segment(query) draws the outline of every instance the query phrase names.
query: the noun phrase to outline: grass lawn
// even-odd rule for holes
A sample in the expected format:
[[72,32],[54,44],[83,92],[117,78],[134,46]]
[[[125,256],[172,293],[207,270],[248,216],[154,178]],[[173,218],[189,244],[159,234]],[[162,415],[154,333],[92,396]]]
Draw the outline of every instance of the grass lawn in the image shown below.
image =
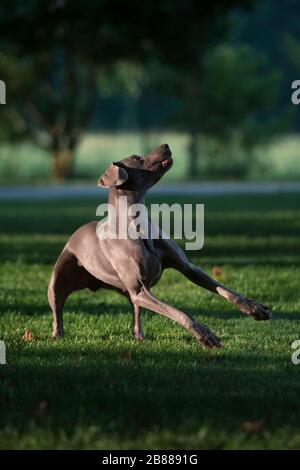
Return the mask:
[[[47,283],[55,260],[71,232],[81,224],[95,218],[96,200],[0,203],[1,232],[0,269],[0,338],[6,341],[8,365],[0,365],[0,448],[137,449],[182,448],[271,449],[300,447],[300,367],[291,363],[291,342],[300,338],[299,257],[300,202],[298,194],[250,195],[186,198],[182,202],[205,202],[206,236],[204,250],[190,255],[193,261],[210,273],[214,265],[220,266],[224,283],[271,306],[274,314],[271,322],[257,322],[245,317],[222,299],[193,285],[181,275],[172,270],[165,272],[159,284],[153,289],[156,295],[177,306],[184,308],[222,337],[223,347],[220,351],[206,351],[199,346],[192,336],[168,319],[147,311],[142,314],[146,340],[141,345],[130,337],[131,314],[127,301],[113,292],[101,291],[95,294],[85,291],[71,295],[65,309],[65,339],[55,342],[50,341],[51,318],[46,299]],[[33,334],[33,341],[21,340],[26,328]]]

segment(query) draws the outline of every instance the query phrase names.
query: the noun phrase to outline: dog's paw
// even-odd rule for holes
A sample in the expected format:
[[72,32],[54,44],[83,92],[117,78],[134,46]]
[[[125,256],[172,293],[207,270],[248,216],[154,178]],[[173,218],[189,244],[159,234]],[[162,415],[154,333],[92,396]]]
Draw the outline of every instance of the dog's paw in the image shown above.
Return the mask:
[[191,330],[192,334],[196,337],[197,341],[204,347],[209,348],[215,348],[219,349],[222,346],[220,338],[217,336],[211,331],[205,325],[194,322],[193,326]]
[[138,342],[144,341],[144,335],[141,333],[134,333],[133,336],[135,340],[140,341]]
[[272,313],[268,306],[265,305],[250,299],[243,298],[237,304],[241,311],[247,315],[252,317],[253,318],[257,321],[259,321],[264,320],[262,321],[270,320],[272,317]]
[[64,334],[61,332],[55,331],[57,332],[53,332],[51,338],[53,340],[57,340],[61,338],[63,338]]

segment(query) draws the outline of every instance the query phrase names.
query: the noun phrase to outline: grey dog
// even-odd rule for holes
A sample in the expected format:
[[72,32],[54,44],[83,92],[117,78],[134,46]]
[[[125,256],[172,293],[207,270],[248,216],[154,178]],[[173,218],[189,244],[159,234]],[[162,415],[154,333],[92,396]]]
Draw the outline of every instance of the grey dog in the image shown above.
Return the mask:
[[[257,320],[270,320],[271,312],[267,306],[245,297],[222,285],[193,264],[189,262],[183,250],[171,239],[162,238],[154,239],[150,238],[124,239],[99,238],[96,232],[98,221],[93,221],[79,228],[71,237],[65,246],[55,265],[48,288],[48,298],[53,314],[53,339],[63,335],[63,310],[66,299],[74,291],[87,288],[94,292],[102,288],[112,289],[127,297],[133,309],[133,335],[138,340],[144,339],[141,323],[141,307],[145,308],[161,314],[177,322],[192,334],[202,346],[218,349],[221,345],[220,338],[210,331],[208,327],[198,322],[183,311],[176,308],[155,297],[151,292],[151,287],[157,283],[166,268],[173,268],[180,272],[195,284],[221,296],[234,305],[245,314]],[[115,209],[118,217],[118,201],[121,196],[125,196],[128,206],[144,202],[145,193],[170,169],[173,163],[171,151],[166,143],[144,156],[133,155],[109,166],[99,180],[98,187],[109,187],[109,202]],[[127,224],[131,224],[133,216],[127,215]]]

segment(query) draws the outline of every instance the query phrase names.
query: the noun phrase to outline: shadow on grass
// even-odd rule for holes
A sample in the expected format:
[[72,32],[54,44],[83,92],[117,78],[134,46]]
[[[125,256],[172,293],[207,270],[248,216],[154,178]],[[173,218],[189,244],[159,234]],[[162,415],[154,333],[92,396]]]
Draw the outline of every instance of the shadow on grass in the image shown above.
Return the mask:
[[[201,259],[204,258],[206,263],[228,264],[242,266],[251,264],[257,266],[262,266],[267,264],[272,266],[285,267],[297,262],[300,248],[299,239],[286,242],[282,239],[275,242],[271,239],[266,238],[258,245],[252,244],[247,240],[237,246],[235,240],[228,241],[224,235],[223,244],[221,240],[217,246],[206,246],[199,252],[187,252],[188,257],[197,264],[201,264]],[[24,264],[37,264],[54,266],[57,259],[69,237],[65,236],[62,240],[54,240],[49,236],[45,235],[31,239],[25,238],[0,240],[1,246],[0,261],[3,263],[8,262],[12,263],[17,262]],[[184,242],[177,243],[184,249]]]
[[[224,195],[213,197],[201,196],[179,197],[152,197],[149,202],[161,203],[165,202],[171,204],[175,203],[187,204],[205,203],[205,226],[206,234],[213,236],[221,234],[226,235],[247,235],[255,236],[294,235],[299,228],[299,216],[300,206],[298,193],[291,194],[253,195]],[[97,220],[96,211],[98,205],[107,201],[99,196],[99,199],[82,199],[51,201],[38,201],[0,202],[0,215],[3,234],[58,234],[63,235],[67,233],[71,234],[75,230],[81,225],[92,220]]]
[[[266,419],[266,426],[269,431],[299,423],[299,393],[298,373],[281,358],[247,353],[203,353],[190,346],[182,352],[162,352],[150,351],[145,347],[128,349],[128,351],[105,349],[105,341],[101,349],[90,346],[78,349],[66,345],[25,348],[26,364],[9,366],[0,369],[1,383],[0,419],[1,427],[9,427],[25,433],[35,426],[39,429],[50,429],[56,436],[61,432],[71,437],[78,427],[88,428],[94,425],[107,435],[113,434],[120,443],[124,438],[131,439],[134,447],[134,439],[141,439],[145,434],[162,430],[186,435],[188,448],[188,437],[205,427],[214,432],[219,431],[227,433],[240,432],[243,420]],[[42,414],[39,406],[40,401],[48,403]]]
[[[200,309],[189,309],[189,313],[193,315],[193,316],[201,321],[201,315],[203,316],[210,317],[223,320],[235,319],[240,318],[250,318],[246,315],[245,315],[238,310],[232,307],[232,311],[225,311],[205,309],[206,308]],[[277,311],[272,313],[272,321],[281,320],[299,321],[300,317],[300,312],[287,312]],[[183,307],[179,307],[185,310],[187,310]],[[250,320],[254,321],[253,319]]]
[[[65,305],[64,312],[77,312],[86,315],[97,316],[109,313],[113,315],[121,313],[128,313],[132,311],[129,302],[122,303],[118,304],[118,303],[107,302],[101,300],[101,296],[96,298],[100,302],[91,302],[74,297],[72,301],[72,296],[70,296]],[[50,307],[47,302],[45,292],[45,303],[32,305],[29,300],[27,304],[20,296],[20,301],[7,303],[1,302],[0,312],[16,312],[21,315],[30,316],[35,316],[44,315],[48,313],[51,314]],[[22,296],[22,291],[18,288],[18,294]],[[94,296],[99,294],[89,293]],[[24,295],[26,295],[28,291],[24,291]],[[120,296],[120,300],[124,298]]]
[[[122,313],[132,313],[130,303],[122,296],[117,293],[112,294],[120,300],[120,302],[113,302],[111,298],[108,303],[101,297],[101,293],[108,294],[112,292],[106,289],[101,289],[95,293],[91,292],[87,289],[71,294],[67,300],[64,308],[64,312],[73,312],[91,316],[100,316],[108,313],[114,315]],[[51,310],[47,301],[46,286],[45,291],[42,295],[40,290],[30,289],[31,290],[18,288],[18,299],[10,302],[1,301],[0,312],[16,312],[21,315],[32,317],[47,314],[51,315]],[[174,302],[169,303],[201,321],[201,316],[210,317],[223,320],[235,319],[243,317],[247,317],[233,306],[230,305],[222,298],[223,304],[219,309],[212,309],[200,306],[193,308],[182,303]],[[276,310],[273,314],[272,320],[290,320],[292,321],[299,320],[300,312],[294,312],[280,311]],[[42,299],[44,299],[44,303],[32,304],[31,299],[26,304],[26,295],[33,293]],[[12,288],[4,288],[3,293],[7,296],[13,298],[16,291]],[[143,309],[143,318],[147,315],[159,315],[156,313]],[[199,288],[200,293],[204,290]]]
[[[213,262],[245,265],[251,263],[258,265],[267,263],[277,267],[290,265],[297,258],[300,247],[298,239],[300,207],[298,194],[268,195],[232,195],[213,197],[202,197],[200,202],[198,196],[180,198],[180,203],[205,203],[205,245],[200,256],[209,259]],[[0,211],[2,234],[0,257],[1,262],[21,262],[27,264],[54,264],[65,243],[71,234],[80,226],[92,220],[96,220],[96,208],[104,199],[77,200],[12,202],[0,203]],[[171,204],[178,201],[175,196],[152,198],[153,202],[167,202]],[[197,253],[190,252],[189,256],[194,257]]]

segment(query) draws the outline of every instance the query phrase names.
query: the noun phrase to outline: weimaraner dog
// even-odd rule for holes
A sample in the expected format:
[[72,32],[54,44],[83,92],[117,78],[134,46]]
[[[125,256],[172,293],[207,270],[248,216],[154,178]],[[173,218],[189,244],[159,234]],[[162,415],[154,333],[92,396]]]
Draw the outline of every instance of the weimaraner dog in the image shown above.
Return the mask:
[[[64,304],[68,296],[74,291],[87,288],[94,292],[102,288],[114,289],[127,297],[133,309],[133,335],[138,340],[143,340],[144,336],[141,325],[141,308],[145,308],[166,316],[175,321],[191,333],[201,345],[211,348],[220,348],[221,340],[204,325],[198,322],[183,311],[176,308],[155,297],[151,292],[151,287],[157,283],[166,268],[173,268],[177,270],[197,285],[223,297],[247,315],[257,320],[270,320],[271,313],[268,307],[245,297],[225,287],[194,265],[189,262],[184,252],[173,240],[164,238],[140,238],[134,239],[102,238],[97,235],[97,221],[93,221],[79,228],[70,238],[56,262],[48,290],[48,298],[53,314],[53,339],[63,335],[63,321],[62,317]],[[109,202],[115,209],[118,217],[118,203],[120,196],[126,196],[128,206],[142,202],[146,191],[158,181],[172,166],[171,150],[167,144],[163,144],[146,156],[133,155],[109,166],[99,180],[98,187],[109,187]],[[133,222],[127,213],[127,223]]]

